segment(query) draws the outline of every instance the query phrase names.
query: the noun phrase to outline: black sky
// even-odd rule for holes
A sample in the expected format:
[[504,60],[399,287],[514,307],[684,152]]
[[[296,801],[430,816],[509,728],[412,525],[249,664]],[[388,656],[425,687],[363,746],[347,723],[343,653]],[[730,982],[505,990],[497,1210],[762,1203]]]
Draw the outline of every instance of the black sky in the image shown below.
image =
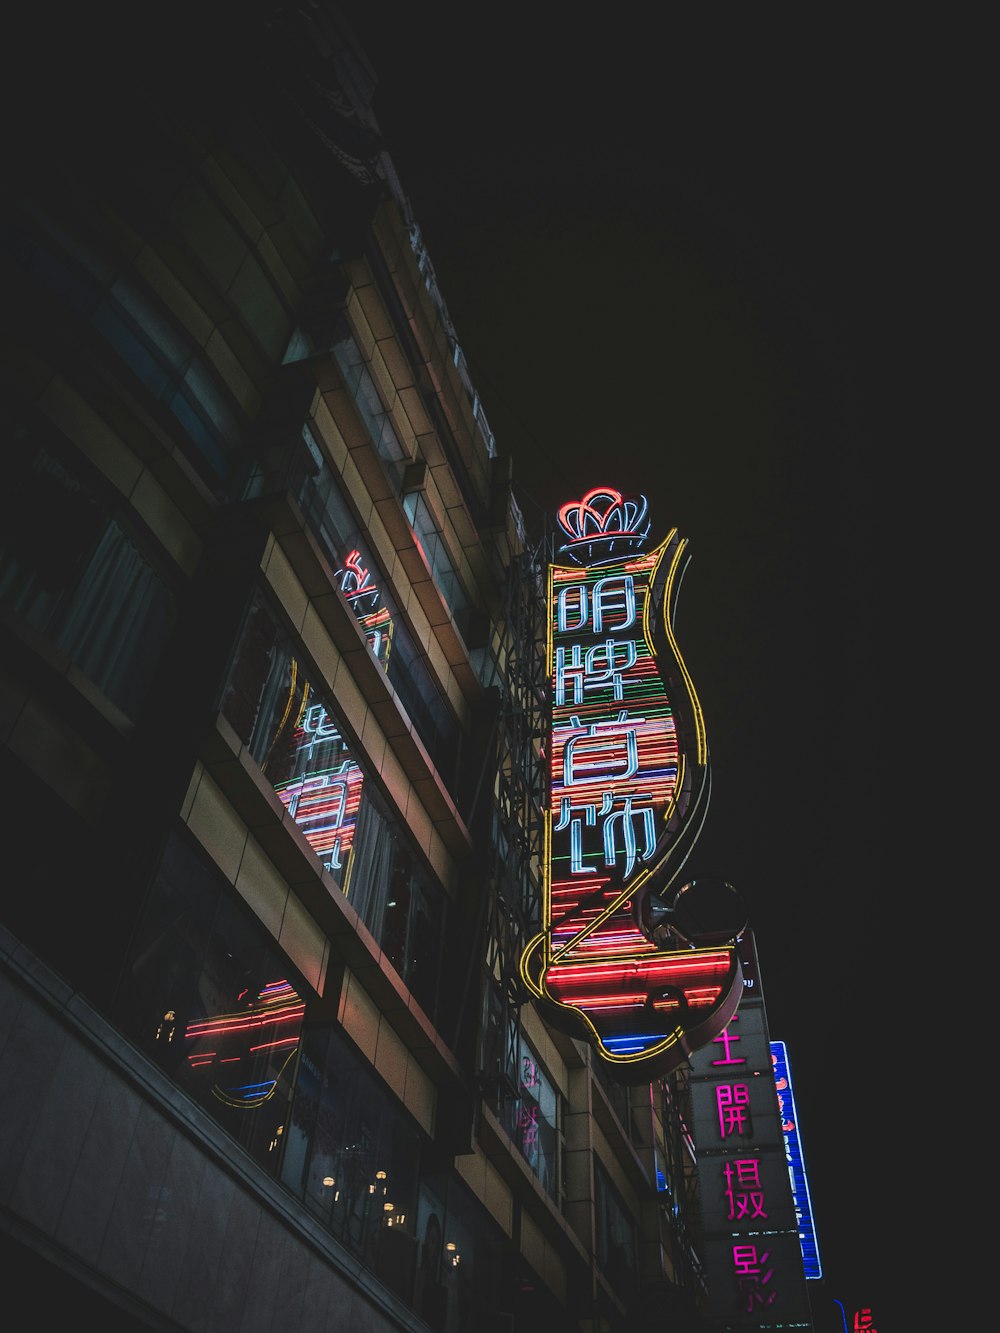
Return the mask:
[[723,875],[745,893],[756,938],[771,1037],[787,1042],[826,1281],[814,1290],[819,1333],[836,1309],[871,1306],[879,1333],[908,1333],[925,1325],[905,1251],[891,1240],[908,1187],[893,1106],[902,1077],[890,1051],[894,895],[882,844],[885,739],[882,734],[885,646],[883,487],[898,442],[887,429],[887,396],[898,372],[903,315],[896,301],[902,207],[913,188],[914,126],[906,38],[871,25],[851,29],[834,10],[823,20],[723,9],[700,25],[631,5],[596,11],[440,5],[347,6],[381,81],[374,105],[501,451],[513,455],[515,490],[529,525],[598,483],[648,495],[655,537],[676,526],[691,544],[674,630],[705,710],[713,770],[712,806],[691,869]]

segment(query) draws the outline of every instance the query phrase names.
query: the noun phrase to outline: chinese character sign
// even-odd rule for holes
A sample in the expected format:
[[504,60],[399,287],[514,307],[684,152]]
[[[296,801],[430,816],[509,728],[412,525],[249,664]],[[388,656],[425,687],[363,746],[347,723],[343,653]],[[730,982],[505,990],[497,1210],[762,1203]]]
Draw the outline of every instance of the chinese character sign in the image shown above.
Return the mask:
[[765,1246],[754,1244],[736,1244],[731,1247],[733,1272],[737,1287],[740,1294],[739,1307],[745,1315],[753,1315],[769,1309],[779,1297],[777,1287],[773,1285],[775,1275],[770,1252]]
[[567,539],[559,553],[568,563],[549,567],[548,663],[552,693],[549,802],[546,823],[542,930],[523,952],[521,975],[553,1023],[591,1042],[618,1081],[637,1083],[669,1071],[726,1026],[740,1000],[742,980],[735,942],[745,923],[734,890],[718,881],[693,881],[668,896],[704,819],[708,790],[708,751],[700,706],[673,637],[674,602],[684,566],[686,542],[674,531],[654,551],[643,552],[649,531],[645,498],[627,499],[613,488],[599,488],[559,510],[558,521]]

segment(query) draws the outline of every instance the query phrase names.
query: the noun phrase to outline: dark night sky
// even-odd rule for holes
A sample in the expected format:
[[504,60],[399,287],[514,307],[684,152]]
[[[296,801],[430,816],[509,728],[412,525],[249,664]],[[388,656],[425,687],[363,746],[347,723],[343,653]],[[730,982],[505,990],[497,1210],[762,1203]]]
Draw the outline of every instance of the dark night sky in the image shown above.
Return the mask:
[[699,27],[666,12],[652,32],[645,9],[539,11],[516,5],[483,12],[450,3],[421,8],[347,7],[381,80],[374,105],[501,451],[513,455],[515,490],[529,524],[598,483],[648,495],[655,538],[677,525],[691,546],[674,628],[706,713],[713,772],[712,808],[690,867],[724,876],[745,894],[757,943],[771,1036],[787,1042],[826,1281],[812,1285],[819,1333],[837,1308],[871,1307],[879,1333],[928,1328],[926,1302],[892,1233],[909,1190],[893,1104],[902,1076],[885,1035],[897,975],[886,961],[895,934],[888,914],[900,888],[888,877],[883,848],[883,662],[891,629],[884,597],[883,486],[898,441],[887,428],[889,388],[900,368],[900,218],[913,191],[917,143],[905,45],[897,33],[849,30],[832,10],[827,23],[723,9]]

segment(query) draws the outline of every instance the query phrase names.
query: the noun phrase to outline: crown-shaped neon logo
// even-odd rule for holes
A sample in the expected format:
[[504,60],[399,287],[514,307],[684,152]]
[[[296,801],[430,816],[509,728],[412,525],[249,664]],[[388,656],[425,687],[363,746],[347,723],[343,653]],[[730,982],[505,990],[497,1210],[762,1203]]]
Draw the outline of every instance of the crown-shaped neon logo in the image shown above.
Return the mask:
[[573,563],[585,566],[607,563],[643,548],[651,527],[647,519],[647,501],[645,496],[625,498],[619,491],[609,487],[598,487],[587,492],[582,499],[562,505],[557,513],[557,521],[568,539],[558,550]]

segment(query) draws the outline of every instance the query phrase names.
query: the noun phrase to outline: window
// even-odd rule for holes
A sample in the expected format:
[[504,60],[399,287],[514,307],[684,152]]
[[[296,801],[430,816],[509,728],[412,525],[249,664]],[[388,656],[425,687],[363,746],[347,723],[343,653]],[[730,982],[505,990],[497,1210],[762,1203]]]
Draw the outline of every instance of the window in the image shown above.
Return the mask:
[[456,716],[434,677],[425,653],[418,647],[390,593],[384,573],[366,544],[336,481],[308,427],[303,427],[300,449],[296,450],[283,476],[254,473],[248,486],[247,497],[256,497],[275,487],[288,488],[300,503],[311,530],[317,536],[335,572],[335,578],[353,608],[371,648],[418,733],[444,784],[457,799],[460,729]]
[[353,1053],[337,1027],[309,1027],[304,1035],[298,1081],[287,1133],[281,1179],[332,1232],[407,1301],[412,1300],[416,1261],[417,1198],[421,1149],[420,1133],[391,1100],[372,1071]]
[[359,348],[345,326],[342,338],[334,344],[332,350],[345,383],[354,400],[371,440],[383,461],[393,467],[406,456]]
[[423,554],[434,581],[451,612],[454,619],[459,620],[467,610],[467,600],[444,544],[440,531],[421,493],[416,491],[403,496],[403,506],[414,532],[417,545]]
[[[545,1191],[562,1207],[564,1197],[563,1144],[564,1109],[561,1094],[546,1072],[532,1046],[521,1033],[518,1056],[510,1049],[504,1008],[498,986],[489,983],[484,988],[482,1018],[482,1067],[497,1084],[496,1113],[507,1134]],[[520,1062],[514,1067],[515,1057]]]
[[156,302],[142,292],[138,281],[114,273],[80,242],[51,220],[38,220],[50,235],[30,233],[29,224],[9,229],[2,239],[17,269],[10,277],[10,290],[34,306],[40,296],[56,303],[62,312],[71,312],[82,322],[84,335],[94,331],[139,384],[172,415],[180,429],[180,439],[193,447],[192,454],[213,485],[241,482],[244,457],[241,449],[242,429],[238,416],[200,350],[181,329],[159,313]]
[[560,1094],[545,1073],[533,1049],[522,1037],[518,1090],[518,1097],[508,1104],[506,1110],[508,1134],[546,1192],[553,1198],[559,1198]]
[[626,1300],[636,1289],[638,1282],[636,1238],[634,1223],[599,1159],[595,1156],[594,1164],[595,1186],[596,1254],[598,1263],[616,1292]]
[[172,835],[143,911],[114,1005],[121,1029],[262,1164],[276,1171],[294,1078],[309,988],[245,906],[233,898],[228,883],[186,832]]
[[512,1316],[515,1298],[512,1279],[517,1266],[507,1238],[483,1205],[454,1174],[427,1170],[422,1177],[418,1205],[417,1238],[420,1246],[414,1305],[430,1328],[441,1333],[500,1333],[516,1327]]
[[445,924],[445,898],[441,886],[424,870],[408,840],[348,742],[330,703],[315,686],[310,668],[298,658],[294,645],[260,594],[249,613],[224,693],[222,710],[342,892],[348,898],[425,1011],[434,1019],[439,1007],[440,961]]
[[135,718],[148,692],[154,668],[173,629],[176,615],[175,595],[109,509],[97,489],[84,475],[86,465],[62,459],[61,452],[31,441],[29,431],[17,427],[11,452],[12,464],[0,514],[0,604],[52,642],[128,716]]

